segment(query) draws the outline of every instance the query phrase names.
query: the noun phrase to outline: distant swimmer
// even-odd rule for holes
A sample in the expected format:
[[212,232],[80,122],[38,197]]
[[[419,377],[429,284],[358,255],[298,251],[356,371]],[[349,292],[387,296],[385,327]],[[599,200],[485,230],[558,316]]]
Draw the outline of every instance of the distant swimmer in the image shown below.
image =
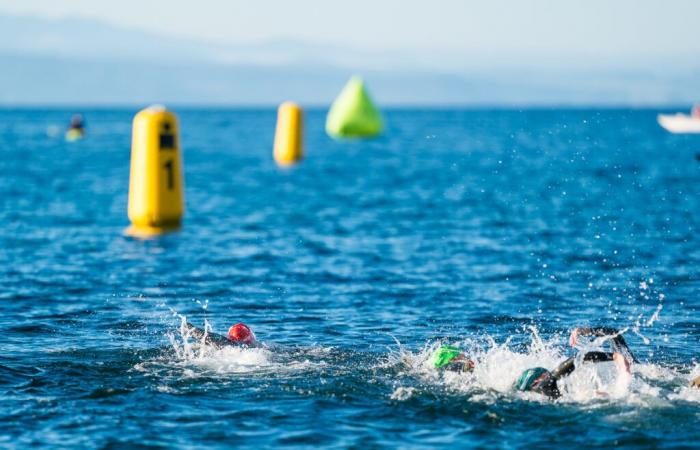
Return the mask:
[[[600,327],[598,328],[577,328],[572,331],[570,338],[570,345],[575,347],[579,336],[594,336],[599,337],[612,336],[612,352],[592,351],[586,353],[583,358],[583,362],[589,362],[596,363],[614,361],[619,371],[631,377],[631,364],[636,361],[619,331],[611,328]],[[572,373],[576,368],[575,363],[576,357],[570,357],[559,365],[553,372],[541,367],[527,369],[521,374],[516,383],[516,390],[537,392],[553,399],[559,398],[561,394],[557,386],[558,381]]]
[[74,141],[82,138],[85,134],[85,122],[81,114],[76,114],[71,117],[70,124],[66,133],[66,140],[70,141]]
[[242,323],[238,323],[230,327],[227,336],[223,336],[212,332],[206,331],[187,322],[186,326],[190,335],[199,340],[204,340],[205,344],[210,345],[217,348],[221,348],[229,346],[238,347],[258,347],[259,344],[252,330],[246,325]]
[[434,352],[431,361],[432,365],[437,369],[459,372],[470,372],[474,369],[475,365],[474,361],[467,357],[467,356],[462,350],[457,347],[448,345],[443,345]]
[[69,129],[74,129],[83,132],[85,127],[84,122],[82,115],[78,114],[74,114],[71,118]]

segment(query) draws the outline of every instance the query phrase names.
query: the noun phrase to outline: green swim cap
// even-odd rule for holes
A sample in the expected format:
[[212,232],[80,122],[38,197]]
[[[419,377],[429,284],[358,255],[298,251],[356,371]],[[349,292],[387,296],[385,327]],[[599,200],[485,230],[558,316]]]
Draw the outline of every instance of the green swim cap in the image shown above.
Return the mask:
[[520,376],[516,382],[516,389],[520,391],[529,391],[532,389],[534,382],[538,379],[544,374],[550,372],[546,369],[541,367],[526,369]]
[[462,350],[456,347],[448,345],[443,345],[435,352],[432,359],[432,363],[435,368],[441,368],[447,365],[455,359],[463,354]]

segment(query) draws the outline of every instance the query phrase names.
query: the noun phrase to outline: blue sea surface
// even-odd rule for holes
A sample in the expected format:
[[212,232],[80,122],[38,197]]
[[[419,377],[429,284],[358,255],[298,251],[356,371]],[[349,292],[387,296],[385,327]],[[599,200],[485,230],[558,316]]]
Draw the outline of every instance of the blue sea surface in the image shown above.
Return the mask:
[[[0,448],[225,448],[229,447],[422,448],[693,448],[700,440],[700,391],[686,387],[700,372],[700,300],[700,136],[669,134],[659,127],[653,110],[385,110],[386,133],[374,140],[334,141],[324,134],[325,110],[306,112],[305,160],[295,168],[279,169],[272,160],[275,110],[178,109],[185,174],[186,215],[182,231],[146,241],[125,236],[132,110],[1,109],[0,118]],[[534,364],[550,368],[576,351],[568,346],[568,331],[583,324],[619,327],[638,359],[631,384],[621,386],[589,366],[566,386],[557,402],[511,388],[522,369]],[[269,349],[206,349],[180,332],[182,318],[223,334],[233,322],[246,321]],[[478,363],[474,374],[441,374],[430,368],[430,352],[442,341],[462,346]],[[80,142],[65,143],[61,132],[74,111],[86,116],[88,136]]]

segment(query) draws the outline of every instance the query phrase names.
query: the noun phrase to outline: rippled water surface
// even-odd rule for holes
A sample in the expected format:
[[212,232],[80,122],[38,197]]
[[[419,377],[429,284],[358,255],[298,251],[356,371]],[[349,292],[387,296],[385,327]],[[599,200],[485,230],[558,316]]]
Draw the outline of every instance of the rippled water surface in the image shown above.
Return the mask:
[[[700,202],[700,137],[668,135],[655,124],[655,110],[387,111],[387,133],[372,141],[336,142],[323,133],[324,111],[307,112],[306,161],[291,170],[279,170],[271,160],[275,110],[179,110],[184,159],[187,213],[182,232],[144,241],[125,237],[132,110],[85,110],[89,135],[83,142],[65,143],[55,128],[64,126],[73,111],[0,110],[0,325],[3,337],[0,363],[0,445],[97,448],[246,446],[560,448],[563,443],[576,447],[693,447],[700,439],[700,391],[686,387],[699,372]],[[630,384],[620,385],[605,367],[587,367],[565,381],[563,398],[554,402],[511,389],[521,369],[538,365],[551,368],[575,351],[567,347],[568,330],[577,325],[599,325],[620,327],[639,360]],[[223,333],[234,321],[246,321],[268,348],[251,350],[205,348],[180,333],[181,317]],[[439,374],[429,367],[428,356],[438,342],[457,343],[477,360],[474,374]]]

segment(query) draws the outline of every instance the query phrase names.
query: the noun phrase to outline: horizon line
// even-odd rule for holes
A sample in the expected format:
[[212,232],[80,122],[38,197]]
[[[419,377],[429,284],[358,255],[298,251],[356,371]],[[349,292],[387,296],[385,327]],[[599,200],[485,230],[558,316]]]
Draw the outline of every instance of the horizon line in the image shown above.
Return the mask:
[[[392,102],[377,105],[380,111],[423,110],[569,110],[655,110],[663,111],[678,110],[682,112],[689,110],[693,103],[608,103],[582,102],[532,103],[507,103],[503,102],[485,103],[400,103]],[[284,100],[277,103],[235,103],[159,102],[146,102],[112,103],[108,102],[80,103],[73,104],[56,102],[40,103],[34,102],[6,103],[0,102],[0,110],[65,110],[69,109],[120,110],[142,109],[155,104],[165,105],[168,109],[199,110],[266,110],[275,109],[285,101],[294,100]],[[311,103],[295,102],[305,109],[315,111],[330,109],[331,104],[310,102]]]

